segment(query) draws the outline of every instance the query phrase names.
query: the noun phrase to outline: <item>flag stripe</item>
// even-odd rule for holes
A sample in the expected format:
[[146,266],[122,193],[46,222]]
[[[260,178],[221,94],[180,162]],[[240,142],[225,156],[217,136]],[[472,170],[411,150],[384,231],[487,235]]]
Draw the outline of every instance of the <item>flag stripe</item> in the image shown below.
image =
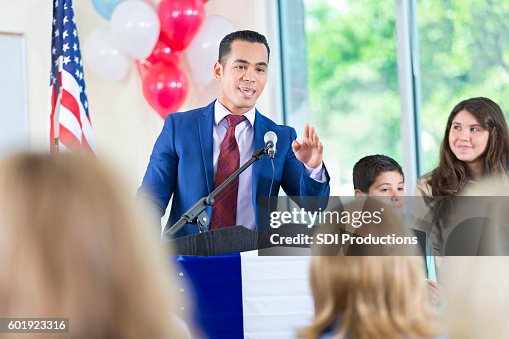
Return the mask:
[[[61,103],[61,110],[67,109],[67,111],[71,113],[74,116],[78,123],[81,130],[81,120],[80,109],[78,104],[73,95],[70,93],[64,88],[63,90],[62,88],[62,95],[60,103]],[[62,120],[61,123],[62,125]]]
[[241,252],[243,313],[244,339],[259,338],[271,338],[286,339],[295,338],[297,332],[312,321],[313,315],[313,300],[309,283],[309,274],[310,256],[279,256],[275,257],[269,256],[258,256],[257,251]]
[[95,152],[95,141],[89,116],[86,115],[84,110],[80,110],[81,116],[82,138],[83,147],[88,150],[94,152]]
[[[93,133],[92,128],[90,121],[89,116],[86,115],[86,111],[81,102],[74,100],[74,103],[76,103],[78,108],[74,107],[69,109],[74,113],[79,111],[79,116],[76,117],[80,124],[83,136],[79,136],[83,144],[83,147],[91,151],[95,151],[95,145]],[[69,73],[64,71],[62,74],[62,80],[64,87],[68,89],[70,93],[79,93],[80,91],[79,85],[74,77]],[[63,101],[61,105],[65,105]]]
[[237,253],[225,255],[209,257],[180,256],[175,259],[191,284],[195,305],[195,319],[210,339],[234,339],[243,338],[242,296],[241,265],[240,255]]
[[60,133],[61,145],[63,145],[67,148],[72,150],[79,146],[82,142],[80,140],[76,138],[75,134],[62,125],[60,125]]
[[[82,138],[81,137],[82,133],[81,132],[81,127],[79,122],[77,118],[72,111],[68,110],[66,107],[62,106],[60,109],[60,134],[64,128],[73,134],[74,138],[75,138],[81,142]],[[65,143],[65,139],[60,135],[61,140]]]

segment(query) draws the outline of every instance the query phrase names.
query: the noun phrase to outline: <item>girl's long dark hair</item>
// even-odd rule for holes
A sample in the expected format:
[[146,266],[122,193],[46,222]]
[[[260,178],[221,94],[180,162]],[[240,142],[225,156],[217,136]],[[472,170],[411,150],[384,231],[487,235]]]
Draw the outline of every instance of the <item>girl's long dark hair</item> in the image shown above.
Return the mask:
[[[505,176],[509,173],[509,136],[507,123],[500,107],[492,100],[482,97],[478,97],[465,100],[456,105],[449,116],[440,151],[440,161],[438,167],[434,169],[428,182],[431,188],[433,202],[432,207],[434,214],[433,221],[436,226],[442,224],[448,216],[451,206],[451,199],[445,197],[452,197],[459,193],[465,186],[468,180],[474,179],[469,171],[467,164],[457,158],[452,151],[449,142],[449,135],[453,120],[460,111],[466,110],[476,118],[481,126],[489,132],[489,137],[487,147],[483,156],[484,160],[483,176],[490,176],[494,175]],[[442,239],[442,227],[439,226],[440,235]]]

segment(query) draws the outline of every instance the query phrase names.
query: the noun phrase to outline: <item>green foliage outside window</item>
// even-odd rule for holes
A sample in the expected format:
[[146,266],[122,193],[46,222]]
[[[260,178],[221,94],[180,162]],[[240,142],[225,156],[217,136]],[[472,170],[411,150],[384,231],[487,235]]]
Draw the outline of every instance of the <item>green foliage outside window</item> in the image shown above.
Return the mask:
[[[400,105],[397,68],[396,23],[396,1],[358,0],[354,1],[306,0],[306,27],[309,89],[311,112],[315,123],[324,142],[326,160],[342,183],[351,182],[351,169],[357,160],[367,154],[382,153],[402,161],[400,131]],[[476,96],[488,96],[498,103],[506,113],[509,107],[509,2],[502,0],[465,0],[461,1],[423,0],[417,2],[417,19],[421,81],[421,113],[424,172],[430,171],[438,162],[438,151],[445,127],[446,118],[455,104],[466,98]]]

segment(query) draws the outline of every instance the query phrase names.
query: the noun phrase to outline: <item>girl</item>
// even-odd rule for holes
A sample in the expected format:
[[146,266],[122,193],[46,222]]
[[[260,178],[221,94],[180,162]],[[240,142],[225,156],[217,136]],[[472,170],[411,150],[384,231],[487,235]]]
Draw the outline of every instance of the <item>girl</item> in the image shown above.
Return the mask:
[[489,98],[479,97],[465,100],[456,105],[449,116],[443,140],[441,145],[439,166],[430,173],[420,178],[417,183],[417,195],[422,195],[429,214],[421,219],[428,221],[426,226],[421,225],[420,228],[430,233],[434,248],[439,254],[443,254],[444,230],[451,208],[452,203],[450,197],[457,195],[467,186],[480,181],[483,177],[492,176],[506,176],[509,169],[509,140],[507,123],[499,106]]

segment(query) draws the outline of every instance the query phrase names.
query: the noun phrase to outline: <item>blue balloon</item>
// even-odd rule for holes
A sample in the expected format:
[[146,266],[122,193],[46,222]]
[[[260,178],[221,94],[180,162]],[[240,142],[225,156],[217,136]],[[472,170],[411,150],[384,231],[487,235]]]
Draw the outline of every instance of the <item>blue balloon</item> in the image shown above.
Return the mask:
[[92,4],[99,14],[108,20],[110,20],[112,14],[114,10],[119,3],[123,1],[124,0],[92,0]]

